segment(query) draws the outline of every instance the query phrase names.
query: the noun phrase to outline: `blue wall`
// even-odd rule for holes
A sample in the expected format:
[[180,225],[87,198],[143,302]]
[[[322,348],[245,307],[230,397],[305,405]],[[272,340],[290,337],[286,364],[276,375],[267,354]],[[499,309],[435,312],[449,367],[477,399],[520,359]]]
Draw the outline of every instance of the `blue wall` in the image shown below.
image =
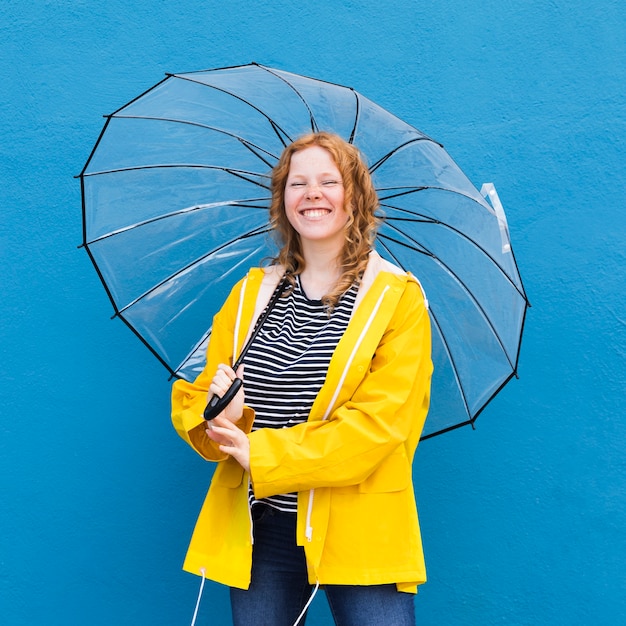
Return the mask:
[[[182,557],[211,471],[177,439],[169,423],[169,384],[164,371],[121,323],[108,320],[112,310],[85,253],[76,249],[81,240],[79,173],[108,114],[172,71],[187,71],[254,61],[352,86],[443,143],[476,185],[494,181],[508,214],[517,259],[532,303],[520,360],[520,374],[478,419],[476,432],[467,428],[425,442],[419,447],[415,473],[430,578],[417,597],[418,623],[424,626],[481,624],[626,624],[626,400],[625,216],[626,22],[623,4],[615,0],[437,2],[320,0],[315,3],[256,0],[155,2],[141,10],[122,0],[20,3],[4,0],[0,1],[1,80],[0,85],[1,406],[0,471],[0,622],[9,625],[90,625],[185,624],[191,620],[198,579],[180,571]],[[202,624],[228,624],[226,591],[211,583],[202,610]],[[311,624],[329,624],[324,597],[315,602]]]

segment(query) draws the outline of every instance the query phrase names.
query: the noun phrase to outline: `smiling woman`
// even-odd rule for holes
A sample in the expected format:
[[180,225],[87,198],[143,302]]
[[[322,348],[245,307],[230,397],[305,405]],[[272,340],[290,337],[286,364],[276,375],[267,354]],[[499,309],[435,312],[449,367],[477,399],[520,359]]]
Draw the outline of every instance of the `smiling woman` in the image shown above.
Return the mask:
[[[271,222],[282,247],[272,266],[253,269],[236,285],[215,319],[204,370],[193,383],[178,380],[173,389],[173,422],[180,435],[204,458],[219,463],[195,529],[184,569],[229,585],[235,626],[290,626],[301,622],[315,589],[323,584],[334,618],[340,626],[414,625],[413,594],[426,577],[413,489],[411,464],[428,410],[432,369],[430,323],[421,287],[415,278],[373,252],[378,202],[369,173],[357,149],[334,134],[314,133],[287,146],[272,174]],[[243,389],[209,425],[201,418],[208,397],[225,395],[236,378],[244,379]],[[234,372],[231,365],[263,312],[263,321],[244,350],[243,367]],[[271,309],[266,304],[286,280],[288,287]]]

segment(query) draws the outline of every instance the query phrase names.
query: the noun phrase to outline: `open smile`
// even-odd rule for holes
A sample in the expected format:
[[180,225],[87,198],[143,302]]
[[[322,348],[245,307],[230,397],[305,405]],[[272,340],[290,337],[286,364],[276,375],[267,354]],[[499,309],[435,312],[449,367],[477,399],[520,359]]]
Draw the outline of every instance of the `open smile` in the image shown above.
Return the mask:
[[311,219],[315,219],[324,217],[328,215],[332,212],[330,209],[324,208],[313,208],[309,209],[305,209],[300,211],[300,215],[306,218]]

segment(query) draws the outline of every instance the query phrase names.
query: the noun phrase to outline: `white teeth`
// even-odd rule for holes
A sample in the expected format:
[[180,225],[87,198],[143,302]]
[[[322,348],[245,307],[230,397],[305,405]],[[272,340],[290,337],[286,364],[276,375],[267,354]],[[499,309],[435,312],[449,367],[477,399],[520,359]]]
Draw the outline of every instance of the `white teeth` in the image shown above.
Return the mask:
[[330,212],[326,209],[309,209],[302,212],[302,214],[306,217],[316,218],[317,217],[322,217],[328,214]]

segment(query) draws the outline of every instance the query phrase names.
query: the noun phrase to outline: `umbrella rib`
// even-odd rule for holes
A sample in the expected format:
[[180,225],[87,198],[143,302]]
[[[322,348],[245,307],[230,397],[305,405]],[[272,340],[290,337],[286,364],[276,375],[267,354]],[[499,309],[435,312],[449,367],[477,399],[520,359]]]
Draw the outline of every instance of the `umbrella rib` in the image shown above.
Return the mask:
[[[377,188],[376,191],[378,195],[381,202],[395,198],[401,197],[407,195],[430,189],[436,190],[451,191],[440,187],[428,186],[425,185],[423,186],[407,188]],[[403,189],[403,191],[396,193],[391,194],[383,197],[380,192],[393,190],[394,189]],[[463,196],[470,197],[465,194],[461,194],[460,192],[456,192]]]
[[166,361],[142,334],[135,328],[131,322],[124,317],[120,311],[116,311],[115,317],[117,317],[122,320],[127,327],[132,331],[166,369],[170,375],[170,377],[176,376],[176,373]]
[[258,228],[247,232],[209,251],[167,277],[155,285],[126,305],[118,310],[118,315],[127,310],[168,282],[186,272],[190,269],[197,265],[205,259],[218,252],[239,241],[267,233],[272,231],[271,226],[262,226]]
[[269,68],[264,66],[258,65],[258,67],[273,76],[285,83],[288,87],[292,89],[305,106],[308,112],[311,126],[312,132],[317,132],[319,129],[314,117],[313,113],[309,106],[307,102],[297,89],[285,78],[277,74]]
[[361,103],[360,99],[361,97],[359,93],[354,90],[352,90],[355,97],[356,104],[356,108],[353,125],[350,136],[348,142],[353,145],[356,132],[361,115]]
[[267,210],[267,205],[254,205],[249,203],[260,201],[267,201],[267,198],[254,199],[237,201],[231,201],[198,205],[170,212],[166,214],[144,220],[108,233],[92,240],[88,242],[84,239],[86,245],[90,245],[102,241],[106,239],[161,220],[192,212],[220,207],[249,208],[263,210]]
[[108,116],[104,117],[112,117],[117,115],[121,111],[142,98],[152,91],[156,90],[156,89],[162,85],[170,79],[170,75],[166,73],[165,78],[162,79],[157,83],[144,91],[137,96],[126,103],[118,109]]
[[426,435],[421,436],[420,441],[424,441],[433,437],[444,434],[462,427],[470,425],[473,426],[477,416],[478,416],[478,412],[475,417],[463,422],[449,426],[433,432]]
[[243,170],[238,170],[231,168],[210,165],[190,164],[156,164],[154,165],[132,166],[99,171],[81,174],[80,177],[90,177],[100,175],[118,173],[132,171],[137,171],[155,169],[174,169],[178,168],[185,169],[202,169],[222,171],[229,174],[256,185],[264,189],[269,189],[269,185],[265,185],[255,180],[251,176],[267,177],[267,175]]
[[171,77],[181,80],[186,80],[193,83],[219,91],[236,99],[260,113],[268,121],[281,143],[285,146],[291,143],[291,139],[287,132],[281,128],[279,124],[277,123],[264,112],[249,101],[228,90],[196,80],[191,79],[189,76],[184,76],[176,74],[172,74]]
[[[396,146],[395,148],[382,157],[373,165],[369,169],[371,174],[396,153],[409,145],[413,144],[418,142],[425,141],[433,143],[443,149],[443,145],[431,138],[427,136],[422,134],[421,137],[414,138]],[[418,132],[422,132],[415,129],[417,133]]]
[[104,125],[96,142],[81,172],[76,177],[81,178],[81,187],[82,185],[82,179],[85,174],[86,170],[94,156],[96,151],[99,146],[101,141],[103,138],[111,119],[110,117],[106,117]]
[[[475,304],[481,315],[491,329],[501,347],[504,354],[512,369],[516,369],[510,357],[498,332],[484,310],[482,306],[467,286],[453,270],[430,250],[410,237],[414,244],[422,248],[421,252],[432,258],[448,272],[464,290],[468,296]],[[378,237],[382,239],[386,239],[395,243],[401,245],[410,249],[414,249],[406,243],[388,236],[379,233]],[[402,234],[408,237],[407,235],[391,224],[389,224],[389,227]],[[391,254],[388,247],[384,248]]]
[[247,149],[265,163],[268,167],[272,168],[273,164],[264,158],[259,152],[263,152],[277,161],[279,157],[255,144],[235,134],[216,127],[200,123],[181,119],[152,116],[130,115],[115,115],[115,119],[139,119],[169,122],[179,124],[184,124],[201,128],[221,133],[238,141]]
[[[429,185],[414,187],[383,187],[375,188],[381,202],[395,198],[401,197],[428,190],[439,191],[457,195],[472,201],[484,208],[486,211],[495,216],[494,210],[487,204],[480,201],[475,197],[457,189],[452,189],[444,187]],[[381,192],[387,192],[401,189],[402,191],[381,197]],[[411,210],[390,205],[391,208],[411,213]]]
[[[438,330],[438,332],[452,368],[453,373],[460,391],[466,413],[471,418],[471,413],[464,388],[452,353],[448,343],[439,323],[436,313],[433,311],[431,302],[429,304],[429,309],[430,316]],[[383,247],[391,257],[404,271],[408,271],[396,256],[383,241],[379,241]]]

